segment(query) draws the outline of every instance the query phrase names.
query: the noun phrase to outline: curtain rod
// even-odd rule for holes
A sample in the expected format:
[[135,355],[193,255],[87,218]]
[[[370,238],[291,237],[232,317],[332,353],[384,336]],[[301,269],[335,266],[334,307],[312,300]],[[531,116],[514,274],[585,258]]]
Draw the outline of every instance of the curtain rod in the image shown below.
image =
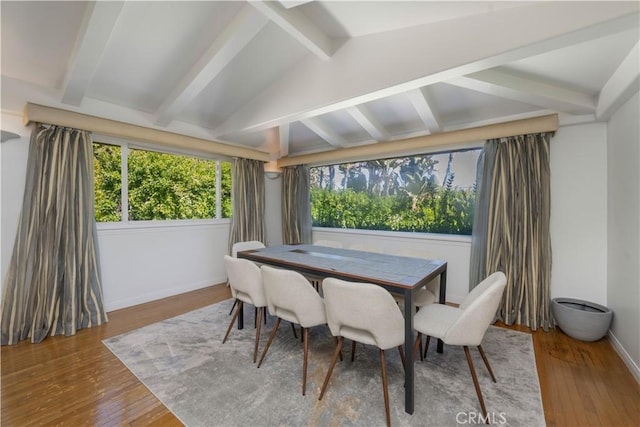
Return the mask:
[[235,157],[240,157],[268,162],[271,156],[267,153],[243,147],[239,147],[225,143],[193,137],[118,121],[31,103],[26,103],[23,114],[23,122],[25,126],[32,122],[36,122],[74,128],[93,132],[105,135],[147,142],[170,148],[177,148],[202,153]]
[[281,158],[277,162],[278,168],[306,164],[325,164],[333,162],[340,162],[359,161],[382,158],[423,154],[425,149],[450,146],[496,138],[535,133],[548,132],[555,132],[559,126],[558,114],[553,114],[532,118],[524,119],[460,130],[445,132],[423,136],[404,139],[310,154],[306,154]]
[[[424,153],[425,149],[451,146],[495,138],[534,133],[556,131],[559,126],[557,113],[543,116],[423,136],[310,154],[285,157],[277,160],[278,168],[303,164],[315,164],[366,160],[380,158],[415,155]],[[126,123],[118,121],[31,103],[27,103],[24,108],[23,123],[27,126],[31,121],[75,128],[94,132],[105,135],[147,142],[170,148],[176,148],[209,154],[240,157],[268,162],[272,159],[268,153],[215,141],[208,140]]]

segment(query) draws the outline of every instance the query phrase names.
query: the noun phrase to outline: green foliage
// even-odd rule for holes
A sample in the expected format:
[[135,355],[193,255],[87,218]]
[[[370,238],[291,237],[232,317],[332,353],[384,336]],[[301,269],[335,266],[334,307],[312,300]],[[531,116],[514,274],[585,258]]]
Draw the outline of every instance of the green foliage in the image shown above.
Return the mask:
[[[128,218],[133,221],[144,220],[196,219],[216,218],[216,161],[149,151],[130,150],[127,161],[128,175]],[[120,147],[94,143],[96,221],[119,221],[121,216],[121,206]],[[221,217],[226,218],[231,217],[231,165],[227,162],[221,162]]]
[[94,167],[95,217],[97,222],[107,222],[120,221],[122,208],[121,203],[121,148],[118,146],[102,144],[94,144]]
[[429,197],[420,198],[417,202],[407,195],[382,196],[372,195],[365,192],[356,192],[350,189],[335,191],[318,188],[311,188],[311,206],[313,225],[319,227],[348,228],[439,233],[470,235],[472,230],[473,213],[475,198],[474,190],[452,189],[440,187]]
[[311,169],[311,206],[313,225],[321,227],[368,229],[471,235],[475,200],[475,185],[470,189],[454,187],[455,174],[451,171],[455,153],[451,152],[448,156],[444,178],[441,187],[436,179],[436,167],[439,161],[428,155],[379,160],[337,165],[322,166]]

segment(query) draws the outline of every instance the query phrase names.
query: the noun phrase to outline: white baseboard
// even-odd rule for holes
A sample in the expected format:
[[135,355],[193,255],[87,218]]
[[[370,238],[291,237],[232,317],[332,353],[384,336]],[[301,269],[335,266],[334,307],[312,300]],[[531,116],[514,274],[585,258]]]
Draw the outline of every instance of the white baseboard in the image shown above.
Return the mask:
[[211,286],[214,284],[223,283],[228,279],[225,276],[195,283],[163,289],[156,292],[148,293],[129,298],[112,301],[105,301],[105,310],[109,312],[133,306],[152,301],[168,297]]
[[626,350],[612,332],[613,331],[609,330],[608,335],[613,346],[616,351],[622,359],[635,378],[638,383],[640,383],[640,368],[631,357]]

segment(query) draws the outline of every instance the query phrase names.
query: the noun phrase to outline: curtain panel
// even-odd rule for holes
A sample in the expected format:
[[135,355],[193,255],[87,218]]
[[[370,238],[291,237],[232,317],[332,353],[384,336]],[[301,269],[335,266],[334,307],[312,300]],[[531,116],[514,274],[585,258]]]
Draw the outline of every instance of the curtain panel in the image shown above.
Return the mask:
[[14,247],[4,287],[1,320],[1,344],[14,344],[29,337],[33,343],[41,342],[48,335],[73,335],[81,328],[99,325],[108,321],[104,310],[94,211],[94,187],[92,138],[89,132],[55,126],[36,124],[32,133],[29,150],[25,191]]
[[282,218],[283,244],[292,244],[311,243],[312,226],[311,222],[309,168],[304,165],[298,165],[284,168],[282,179]]
[[507,277],[507,288],[498,312],[498,318],[507,324],[521,324],[536,330],[539,326],[546,330],[553,325],[550,310],[551,245],[549,229],[550,215],[550,185],[549,144],[552,133],[541,133],[488,140],[484,148],[484,161],[478,187],[471,251],[470,280],[472,286],[494,271],[503,271]]
[[264,222],[265,200],[264,165],[262,161],[240,158],[234,158],[232,164],[232,214],[229,238],[229,254],[234,243],[255,240],[265,243],[265,229]]

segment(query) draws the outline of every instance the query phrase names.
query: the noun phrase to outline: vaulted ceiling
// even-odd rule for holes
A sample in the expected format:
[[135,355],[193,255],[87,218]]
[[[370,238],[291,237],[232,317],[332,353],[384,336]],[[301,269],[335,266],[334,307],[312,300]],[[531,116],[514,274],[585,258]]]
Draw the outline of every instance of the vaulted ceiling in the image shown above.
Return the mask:
[[[55,2],[1,2],[2,111],[20,111],[28,101],[210,140],[245,146],[270,153],[275,158],[407,138],[559,112],[561,124],[607,119],[619,98],[615,93],[638,90],[639,2],[469,2],[335,1]],[[635,77],[620,77],[631,72]]]

